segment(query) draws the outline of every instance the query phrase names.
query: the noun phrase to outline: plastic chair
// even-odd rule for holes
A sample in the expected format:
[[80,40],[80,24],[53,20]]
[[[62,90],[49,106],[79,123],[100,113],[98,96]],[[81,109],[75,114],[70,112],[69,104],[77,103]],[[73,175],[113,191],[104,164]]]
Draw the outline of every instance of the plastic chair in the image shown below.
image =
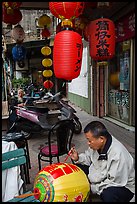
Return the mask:
[[[63,120],[59,121],[54,125],[52,127],[49,131],[48,134],[48,145],[45,146],[41,148],[39,154],[38,153],[38,158],[39,170],[41,170],[41,160],[46,162],[50,162],[51,165],[53,161],[52,160],[53,157],[56,157],[58,162],[60,162],[59,157],[63,155],[68,153],[71,147],[71,143],[74,131],[74,124],[72,120],[70,120],[66,119],[68,120]],[[52,141],[54,138],[55,140],[55,142],[53,144]],[[44,159],[47,157],[49,159]]]
[[24,181],[23,187],[25,191],[26,189],[26,179],[27,181],[26,175],[29,175],[27,171],[26,164],[26,157],[25,152],[23,148],[21,148],[19,149],[13,150],[8,152],[2,153],[2,171],[8,169],[9,169],[13,167],[20,166],[21,168],[21,176]]

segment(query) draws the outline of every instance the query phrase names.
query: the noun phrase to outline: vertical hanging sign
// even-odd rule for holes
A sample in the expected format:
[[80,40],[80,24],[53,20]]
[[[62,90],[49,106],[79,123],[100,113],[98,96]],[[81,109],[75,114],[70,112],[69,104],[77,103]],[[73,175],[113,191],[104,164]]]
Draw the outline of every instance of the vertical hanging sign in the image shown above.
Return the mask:
[[89,33],[90,31],[90,41],[89,39],[90,45],[90,56],[95,60],[105,60],[109,59],[113,57],[115,53],[115,28],[114,24],[111,20],[104,18],[100,18],[100,19],[93,21],[90,24]]

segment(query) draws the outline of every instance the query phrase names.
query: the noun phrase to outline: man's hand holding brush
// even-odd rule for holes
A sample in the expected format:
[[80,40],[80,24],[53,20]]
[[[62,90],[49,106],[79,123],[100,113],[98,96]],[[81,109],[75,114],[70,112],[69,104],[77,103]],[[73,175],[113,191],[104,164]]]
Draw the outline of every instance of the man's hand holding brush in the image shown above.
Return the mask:
[[75,146],[74,146],[70,149],[69,153],[68,153],[72,160],[77,161],[79,158],[78,153],[75,148]]

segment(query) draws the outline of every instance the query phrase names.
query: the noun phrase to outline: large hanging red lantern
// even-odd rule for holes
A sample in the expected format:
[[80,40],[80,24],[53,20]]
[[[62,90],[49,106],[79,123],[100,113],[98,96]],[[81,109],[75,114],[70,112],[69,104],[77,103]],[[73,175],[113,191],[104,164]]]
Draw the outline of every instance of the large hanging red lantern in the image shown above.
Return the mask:
[[82,13],[84,9],[84,2],[49,2],[49,7],[51,12],[54,16],[63,20],[64,19],[73,19],[77,17],[82,14]]
[[95,60],[105,60],[113,58],[115,53],[115,27],[114,23],[110,20],[106,18],[102,18],[92,21],[91,22],[89,28],[89,34],[90,52],[90,56]]
[[56,34],[54,41],[53,54],[53,61],[54,73],[57,78],[59,78],[67,80],[71,80],[78,77],[80,73],[81,69],[82,57],[83,46],[81,37],[78,33],[71,30],[64,30]]

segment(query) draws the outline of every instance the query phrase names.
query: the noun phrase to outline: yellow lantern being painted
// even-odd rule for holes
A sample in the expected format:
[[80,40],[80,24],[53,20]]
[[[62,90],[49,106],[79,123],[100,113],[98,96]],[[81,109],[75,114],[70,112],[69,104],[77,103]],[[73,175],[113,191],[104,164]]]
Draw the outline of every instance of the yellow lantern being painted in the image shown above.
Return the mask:
[[53,74],[52,70],[44,70],[43,72],[43,76],[48,78],[52,76]]
[[47,166],[40,171],[36,176],[34,183],[34,197],[40,201],[41,202],[87,202],[88,196],[89,198],[90,186],[87,177],[83,171],[80,168],[73,164],[61,163],[57,163],[49,166]]
[[48,15],[44,14],[45,15],[40,16],[38,20],[38,25],[39,27],[43,27],[49,25],[50,25],[51,21],[51,19]]
[[50,58],[46,58],[42,60],[42,64],[44,67],[48,67],[52,66],[52,60]]
[[46,56],[50,55],[51,53],[51,48],[47,46],[45,46],[41,48],[41,53]]

